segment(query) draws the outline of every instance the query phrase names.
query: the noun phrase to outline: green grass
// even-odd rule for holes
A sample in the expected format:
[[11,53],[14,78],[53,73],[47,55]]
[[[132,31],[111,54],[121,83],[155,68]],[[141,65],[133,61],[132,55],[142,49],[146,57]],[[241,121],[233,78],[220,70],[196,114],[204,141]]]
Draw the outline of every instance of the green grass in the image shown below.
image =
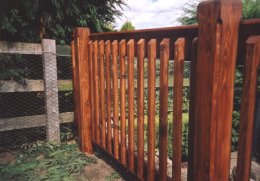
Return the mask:
[[81,173],[83,168],[88,165],[96,163],[96,160],[93,158],[87,157],[82,153],[78,149],[75,143],[71,144],[63,143],[61,145],[57,145],[49,143],[42,143],[38,142],[31,148],[27,149],[23,151],[17,156],[15,164],[0,164],[0,180],[30,180],[34,181],[41,180],[76,180],[76,177]]

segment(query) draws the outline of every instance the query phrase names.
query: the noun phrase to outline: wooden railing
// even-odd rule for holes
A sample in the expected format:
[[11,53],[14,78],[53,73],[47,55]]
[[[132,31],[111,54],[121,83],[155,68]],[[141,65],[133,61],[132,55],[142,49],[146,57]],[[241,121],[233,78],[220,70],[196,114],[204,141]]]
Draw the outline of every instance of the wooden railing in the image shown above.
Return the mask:
[[[245,84],[241,114],[241,127],[239,142],[239,151],[237,180],[248,180],[250,168],[250,157],[252,141],[252,133],[256,78],[256,71],[259,64],[259,44],[260,40],[259,36],[253,36],[260,34],[260,19],[240,21],[241,9],[241,2],[237,1],[209,1],[200,4],[198,10],[199,25],[181,27],[132,31],[128,32],[98,33],[91,34],[87,28],[79,28],[75,29],[72,47],[74,66],[74,82],[76,113],[79,129],[80,145],[83,152],[92,153],[92,144],[97,145],[105,151],[141,180],[181,180],[181,166],[182,118],[183,66],[185,60],[191,60],[189,130],[189,155],[188,180],[200,181],[205,180],[228,180],[229,173],[231,129],[232,120],[235,64],[238,56],[238,64],[243,62],[242,58],[246,53],[246,64]],[[173,143],[167,143],[168,117],[168,80],[170,76],[174,76],[173,117]],[[160,78],[159,97],[159,170],[156,169],[155,150],[156,92],[155,88],[156,78]],[[167,175],[168,144],[172,144],[172,175]],[[148,97],[144,98],[144,84],[145,74],[148,78]],[[174,59],[174,75],[169,75],[169,59]],[[147,99],[147,130],[144,126],[146,120],[144,115],[145,99]],[[147,131],[147,156],[145,152],[145,131]],[[138,85],[133,84],[136,76]],[[159,67],[159,77],[155,72]],[[160,66],[156,64],[158,57]],[[248,163],[242,165],[242,160]],[[137,62],[136,69],[133,63]],[[144,70],[147,64],[147,71]],[[243,147],[246,143],[247,147]]]

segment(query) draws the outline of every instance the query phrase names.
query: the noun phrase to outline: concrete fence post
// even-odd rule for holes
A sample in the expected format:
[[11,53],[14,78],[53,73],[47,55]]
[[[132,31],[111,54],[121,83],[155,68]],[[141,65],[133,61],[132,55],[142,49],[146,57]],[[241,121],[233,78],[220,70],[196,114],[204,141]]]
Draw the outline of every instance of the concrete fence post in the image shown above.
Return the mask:
[[47,140],[52,142],[59,143],[60,143],[60,131],[59,114],[58,93],[57,69],[56,52],[56,45],[55,40],[46,39],[42,39],[42,59],[43,63],[44,81],[45,102],[46,118]]

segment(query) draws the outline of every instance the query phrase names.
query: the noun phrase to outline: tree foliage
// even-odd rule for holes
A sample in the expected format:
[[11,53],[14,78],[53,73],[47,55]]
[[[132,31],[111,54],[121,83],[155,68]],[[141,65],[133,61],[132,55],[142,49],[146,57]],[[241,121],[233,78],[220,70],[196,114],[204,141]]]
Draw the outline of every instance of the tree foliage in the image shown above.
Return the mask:
[[120,30],[121,31],[128,31],[135,30],[135,28],[131,21],[126,21],[122,26]]
[[125,4],[124,0],[2,0],[0,8],[0,39],[10,41],[39,42],[43,38],[47,38],[56,39],[59,44],[70,43],[73,29],[76,27],[89,27],[92,32],[98,32],[109,31],[108,25],[113,24],[116,16],[120,16],[122,13],[118,8],[122,8]]
[[[184,25],[189,25],[198,23],[197,22],[197,5],[203,0],[192,0],[184,6],[182,15],[177,19],[177,21]],[[247,19],[260,18],[260,0],[242,0],[243,7],[242,12],[242,19]]]

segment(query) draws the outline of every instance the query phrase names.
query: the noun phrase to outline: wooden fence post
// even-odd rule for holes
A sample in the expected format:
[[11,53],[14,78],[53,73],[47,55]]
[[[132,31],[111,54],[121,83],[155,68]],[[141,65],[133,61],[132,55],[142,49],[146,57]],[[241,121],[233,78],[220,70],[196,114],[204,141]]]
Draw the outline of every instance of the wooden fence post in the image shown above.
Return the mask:
[[[77,84],[78,80],[76,72],[76,64],[75,55],[76,57],[75,52],[75,43],[73,40],[71,43],[71,56],[72,64],[72,68],[73,76],[72,74],[73,88],[73,95],[74,95],[78,95]],[[78,105],[77,100],[74,96],[74,121],[76,125],[78,121]]]
[[58,93],[57,71],[56,52],[56,45],[55,40],[46,39],[42,39],[42,46],[43,52],[42,50],[44,77],[44,83],[45,101],[46,117],[47,137],[48,141],[54,142],[56,143],[60,143],[60,129],[59,114]]
[[88,28],[76,28],[74,31],[75,54],[75,64],[76,68],[75,68],[77,80],[76,87],[78,95],[74,95],[74,98],[78,104],[77,107],[78,114],[77,116],[78,120],[79,140],[80,147],[82,152],[88,153],[92,153],[91,132],[91,123],[90,100],[90,73],[89,75],[90,69],[90,63],[88,53],[88,45],[90,32]]
[[196,181],[209,180],[207,181],[224,180],[228,180],[230,163],[231,139],[232,117],[233,105],[234,83],[238,36],[239,25],[242,5],[240,0],[213,0],[200,3],[198,7],[199,34],[198,39],[198,48],[197,63],[195,75],[196,78],[194,95],[196,99],[193,109],[193,121],[195,130],[194,135],[194,161],[193,170],[194,175],[192,180]]

